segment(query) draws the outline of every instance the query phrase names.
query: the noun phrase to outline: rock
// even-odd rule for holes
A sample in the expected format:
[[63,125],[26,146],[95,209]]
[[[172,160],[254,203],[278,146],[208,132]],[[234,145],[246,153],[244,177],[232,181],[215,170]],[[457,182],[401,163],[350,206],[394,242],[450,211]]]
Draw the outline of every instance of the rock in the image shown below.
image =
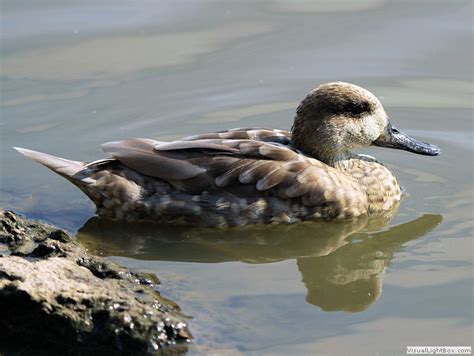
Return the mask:
[[185,353],[191,336],[187,327],[188,317],[182,314],[176,304],[161,296],[154,288],[158,281],[154,276],[132,271],[103,258],[91,255],[72,237],[64,231],[38,221],[29,221],[9,211],[0,211],[0,352],[29,353],[39,351],[72,354],[82,354],[86,352],[124,354],[149,354],[157,352]]

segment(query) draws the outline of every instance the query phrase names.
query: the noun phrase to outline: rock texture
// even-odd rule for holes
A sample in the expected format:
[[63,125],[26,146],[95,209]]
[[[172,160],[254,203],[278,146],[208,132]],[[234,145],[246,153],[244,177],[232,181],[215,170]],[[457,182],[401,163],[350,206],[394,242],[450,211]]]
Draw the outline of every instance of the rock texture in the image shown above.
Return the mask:
[[41,222],[27,220],[9,211],[0,211],[0,352],[25,353],[44,351],[45,353],[55,351],[64,354],[82,354],[86,352],[124,354],[150,354],[156,352],[176,353],[185,352],[191,336],[187,328],[188,317],[181,314],[178,305],[160,296],[153,286],[159,282],[155,277],[131,271],[103,258],[89,255],[83,247],[67,233]]

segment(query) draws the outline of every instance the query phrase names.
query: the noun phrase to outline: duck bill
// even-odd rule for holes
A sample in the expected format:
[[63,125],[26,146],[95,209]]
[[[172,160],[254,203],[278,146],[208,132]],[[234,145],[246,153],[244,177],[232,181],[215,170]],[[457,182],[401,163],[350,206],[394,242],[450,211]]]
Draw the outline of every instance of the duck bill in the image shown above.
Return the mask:
[[439,147],[428,143],[422,142],[401,132],[393,125],[389,122],[384,133],[381,134],[377,140],[375,140],[373,144],[377,146],[398,149],[404,150],[415,153],[423,155],[434,156],[438,155],[441,151]]

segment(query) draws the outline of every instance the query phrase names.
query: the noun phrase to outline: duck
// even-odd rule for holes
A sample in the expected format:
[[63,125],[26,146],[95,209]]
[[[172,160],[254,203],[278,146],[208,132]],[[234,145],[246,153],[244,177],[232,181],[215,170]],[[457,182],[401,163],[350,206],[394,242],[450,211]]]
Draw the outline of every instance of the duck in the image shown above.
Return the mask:
[[435,156],[440,153],[440,148],[412,137],[398,130],[392,122],[377,97],[369,91],[354,84],[342,82],[328,82],[310,91],[297,107],[292,127],[289,131],[269,128],[237,128],[186,137],[176,141],[166,142],[143,138],[133,138],[102,144],[102,149],[109,157],[91,162],[74,161],[27,149],[15,147],[18,152],[66,178],[84,192],[95,205],[99,216],[118,220],[133,221],[150,221],[165,224],[201,225],[211,227],[228,227],[255,224],[288,224],[317,219],[347,219],[389,211],[400,203],[402,191],[398,181],[391,171],[373,157],[350,152],[355,149],[374,146],[403,150],[422,155]]

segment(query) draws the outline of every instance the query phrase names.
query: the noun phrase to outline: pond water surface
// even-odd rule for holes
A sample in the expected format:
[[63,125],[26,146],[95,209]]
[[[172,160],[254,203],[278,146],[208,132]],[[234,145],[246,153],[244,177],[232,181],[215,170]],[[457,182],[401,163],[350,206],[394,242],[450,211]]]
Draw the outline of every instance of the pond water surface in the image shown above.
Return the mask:
[[[1,122],[1,156],[0,206],[55,223],[74,232],[91,249],[120,263],[159,275],[161,293],[179,303],[185,313],[192,316],[190,328],[196,338],[189,352],[198,353],[405,354],[406,345],[472,345],[473,232],[472,1],[307,1],[156,2],[142,1],[67,1],[2,1]],[[396,214],[344,222],[216,230],[121,224],[95,218],[93,205],[70,183],[12,151],[11,146],[31,148],[72,159],[89,160],[101,157],[100,143],[131,137],[145,137],[168,140],[192,134],[245,126],[289,128],[298,101],[317,84],[337,79],[362,85],[378,95],[397,127],[443,149],[440,157],[423,157],[399,151],[373,148],[365,150],[392,169],[407,193]]]

